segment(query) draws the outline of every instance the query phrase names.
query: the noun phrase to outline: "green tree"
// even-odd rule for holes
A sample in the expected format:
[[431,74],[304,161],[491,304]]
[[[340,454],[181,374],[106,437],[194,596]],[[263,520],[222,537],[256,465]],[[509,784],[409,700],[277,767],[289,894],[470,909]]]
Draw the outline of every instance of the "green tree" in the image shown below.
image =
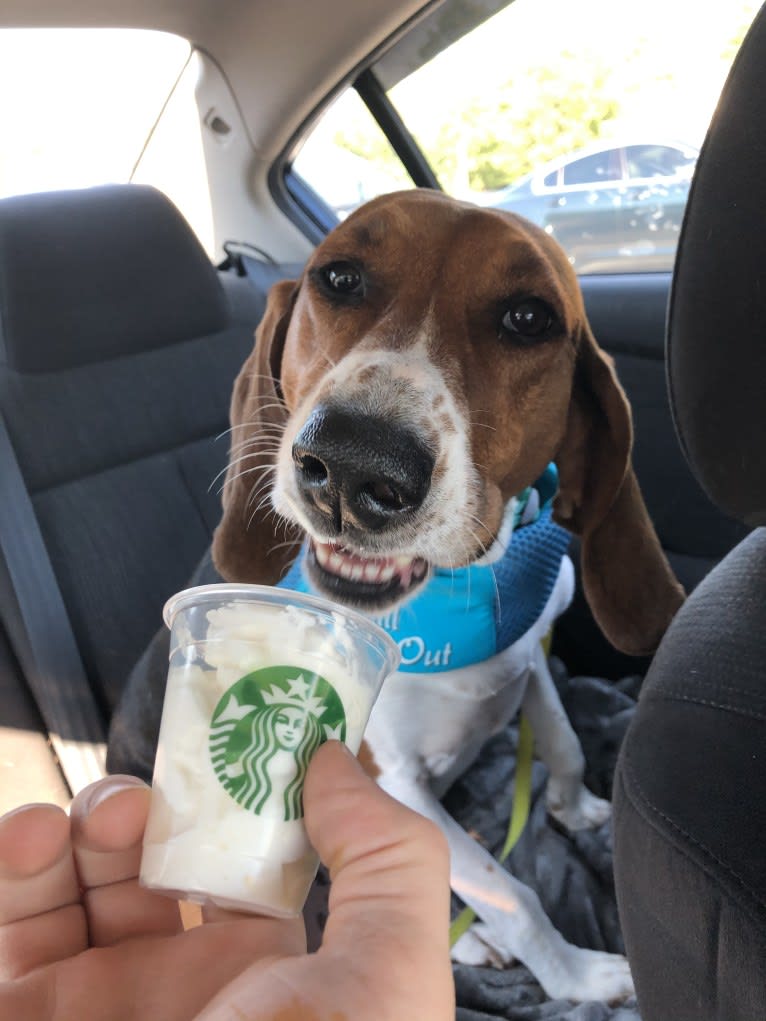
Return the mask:
[[754,13],[751,2],[745,2],[745,0],[741,0],[737,17],[737,26],[734,31],[726,42],[722,50],[721,56],[728,66],[733,61],[752,22]]
[[440,124],[434,138],[418,137],[443,186],[456,193],[499,188],[517,179],[542,163],[592,142],[599,137],[605,123],[618,115],[620,106],[609,89],[609,70],[598,61],[563,53],[553,63],[556,70],[540,66],[517,78],[510,78],[490,95],[471,95]]
[[[562,53],[551,62],[556,72],[544,65],[507,80],[488,95],[468,94],[447,111],[436,108],[427,128],[415,135],[445,190],[458,194],[500,188],[529,172],[534,166],[587,144],[598,138],[604,124],[619,113],[619,104],[609,92],[609,71],[599,60]],[[334,142],[386,171],[392,178],[404,183],[401,165],[382,134],[370,131],[369,120],[349,120],[334,134]]]

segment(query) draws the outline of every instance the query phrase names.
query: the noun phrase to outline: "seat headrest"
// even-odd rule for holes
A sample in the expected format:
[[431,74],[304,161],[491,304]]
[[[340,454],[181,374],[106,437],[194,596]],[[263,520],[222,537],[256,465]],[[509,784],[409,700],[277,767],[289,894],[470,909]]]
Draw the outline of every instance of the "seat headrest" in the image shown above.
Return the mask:
[[753,526],[766,524],[766,7],[758,14],[735,60],[712,121],[696,167],[677,253],[668,322],[668,368],[671,402],[679,436],[690,466],[706,492],[721,509]]
[[114,358],[167,345],[220,330],[226,322],[226,301],[214,267],[181,214],[163,194],[146,186],[119,185],[15,197],[0,201],[0,360],[22,372],[47,372]]

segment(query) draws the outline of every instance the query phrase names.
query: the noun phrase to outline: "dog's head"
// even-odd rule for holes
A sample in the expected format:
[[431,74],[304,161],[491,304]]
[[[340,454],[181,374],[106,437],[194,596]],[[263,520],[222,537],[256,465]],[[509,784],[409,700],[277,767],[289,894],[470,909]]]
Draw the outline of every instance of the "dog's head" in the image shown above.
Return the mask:
[[274,286],[254,349],[236,381],[232,404],[232,456],[223,493],[224,516],[214,538],[214,557],[221,573],[232,580],[271,583],[279,579],[305,533],[310,539],[306,566],[316,589],[336,601],[379,613],[419,590],[433,566],[456,567],[480,560],[499,540],[508,502],[556,461],[561,485],[553,507],[556,520],[581,537],[585,592],[601,628],[618,648],[638,654],[654,649],[683,596],[667,565],[641,499],[630,464],[632,433],[629,407],[608,358],[598,348],[588,327],[577,280],[563,252],[547,234],[515,215],[461,203],[431,191],[410,191],[380,197],[357,210],[316,249],[300,280]]

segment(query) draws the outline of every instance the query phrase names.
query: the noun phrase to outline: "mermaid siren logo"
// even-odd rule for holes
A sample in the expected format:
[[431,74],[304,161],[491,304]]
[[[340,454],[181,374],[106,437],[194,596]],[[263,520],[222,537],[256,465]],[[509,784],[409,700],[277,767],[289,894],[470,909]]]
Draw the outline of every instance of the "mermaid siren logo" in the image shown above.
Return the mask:
[[209,737],[211,762],[216,775],[228,794],[244,808],[258,815],[292,821],[303,816],[302,797],[303,783],[310,759],[321,744],[328,739],[345,740],[346,722],[342,702],[333,687],[319,675],[287,666],[276,666],[255,671],[241,678],[224,693],[212,716]]

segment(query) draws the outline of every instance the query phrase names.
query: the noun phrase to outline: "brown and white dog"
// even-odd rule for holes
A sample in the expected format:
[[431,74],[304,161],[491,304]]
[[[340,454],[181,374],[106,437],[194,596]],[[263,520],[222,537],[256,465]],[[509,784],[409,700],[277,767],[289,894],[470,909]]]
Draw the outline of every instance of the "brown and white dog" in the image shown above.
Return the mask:
[[[305,566],[315,591],[378,616],[424,587],[434,567],[457,567],[481,560],[499,543],[507,504],[555,461],[560,475],[553,518],[580,538],[585,593],[601,629],[618,648],[637,655],[653,651],[683,599],[648,518],[631,466],[632,429],[629,407],[610,363],[591,335],[575,275],[560,247],[544,232],[512,214],[471,206],[427,190],[386,195],[358,209],[317,248],[299,281],[275,285],[252,353],[236,381],[232,404],[232,456],[223,492],[224,514],[212,546],[217,569],[229,580],[276,584],[308,536]],[[441,808],[438,798],[477,755],[483,743],[523,706],[534,730],[538,752],[549,769],[548,806],[570,829],[600,824],[610,807],[584,789],[582,752],[561,706],[539,642],[573,596],[573,567],[566,556],[541,618],[518,641],[485,662],[433,675],[396,674],[385,686],[365,738],[381,786],[441,825],[450,842],[453,888],[482,920],[456,948],[471,963],[521,959],[551,997],[613,1000],[633,991],[625,959],[572,946],[554,929],[533,892],[513,878]]]

